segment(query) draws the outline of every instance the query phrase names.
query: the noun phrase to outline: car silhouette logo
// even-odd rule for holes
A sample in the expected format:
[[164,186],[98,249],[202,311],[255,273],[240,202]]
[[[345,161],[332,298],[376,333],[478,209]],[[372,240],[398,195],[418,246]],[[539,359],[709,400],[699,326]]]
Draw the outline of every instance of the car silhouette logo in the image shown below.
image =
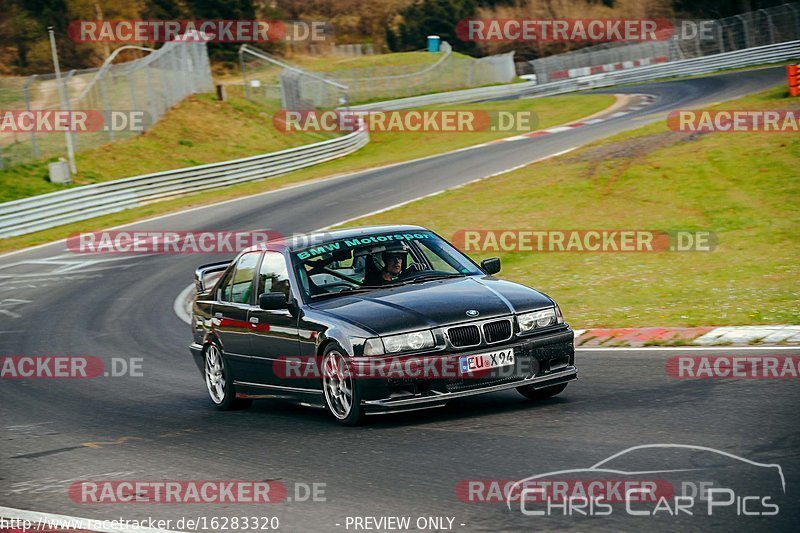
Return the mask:
[[591,474],[596,474],[617,476],[658,475],[678,473],[700,472],[709,468],[696,465],[689,465],[681,469],[678,464],[671,467],[632,471],[619,469],[614,461],[627,454],[641,450],[671,450],[680,449],[698,452],[707,452],[713,454],[717,457],[725,457],[732,460],[736,465],[748,465],[760,468],[765,468],[777,474],[783,494],[786,494],[786,484],[782,466],[772,463],[760,463],[713,448],[691,445],[665,443],[663,444],[651,444],[634,446],[612,455],[590,467],[555,471],[534,475],[518,481],[509,486],[505,504],[512,510],[512,500],[516,491],[523,496],[531,490],[525,488],[526,484],[540,480],[551,480],[556,476],[568,475],[573,479],[576,475]]
[[466,311],[466,315],[471,317],[475,317],[479,315],[480,314],[479,311],[472,309]]

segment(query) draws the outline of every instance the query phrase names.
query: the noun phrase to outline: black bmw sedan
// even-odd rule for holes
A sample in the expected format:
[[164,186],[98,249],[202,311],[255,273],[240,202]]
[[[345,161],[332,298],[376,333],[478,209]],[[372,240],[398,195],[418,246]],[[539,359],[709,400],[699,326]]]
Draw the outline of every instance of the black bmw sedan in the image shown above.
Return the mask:
[[349,229],[277,240],[245,250],[234,261],[199,266],[195,274],[197,292],[192,311],[193,342],[190,348],[213,403],[223,410],[241,407],[258,398],[283,398],[325,408],[343,425],[358,425],[366,415],[443,406],[451,399],[514,388],[529,399],[543,399],[559,393],[577,376],[574,360],[573,334],[553,299],[533,289],[494,277],[500,270],[499,258],[486,259],[478,265],[432,231],[416,226],[382,226]]

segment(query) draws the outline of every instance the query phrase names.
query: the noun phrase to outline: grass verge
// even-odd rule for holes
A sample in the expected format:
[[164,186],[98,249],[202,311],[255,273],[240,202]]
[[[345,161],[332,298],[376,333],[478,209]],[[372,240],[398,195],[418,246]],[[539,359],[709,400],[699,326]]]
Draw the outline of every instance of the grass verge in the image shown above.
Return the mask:
[[[376,133],[371,136],[371,142],[359,151],[346,157],[285,175],[223,189],[190,195],[64,226],[0,241],[0,252],[8,251],[53,241],[81,231],[91,231],[187,208],[209,204],[229,199],[277,189],[294,183],[406,161],[509,136],[501,132],[445,133],[426,132],[422,133]],[[547,127],[576,120],[604,109],[614,103],[613,95],[567,95],[555,97],[451,106],[457,109],[494,110],[529,110],[538,114],[538,127]],[[153,162],[140,160],[149,158],[148,150],[136,147],[132,154],[117,154],[123,166],[115,167],[112,176],[126,168],[126,176],[139,173],[143,166],[151,171]],[[244,136],[237,131],[235,140],[231,141],[231,129],[225,127],[204,144],[212,154],[217,146],[227,150]],[[26,179],[19,175],[15,177],[0,177],[0,185],[5,179],[20,188],[16,181]],[[302,136],[294,141],[287,140],[299,134],[280,135],[282,142],[297,142]],[[107,148],[125,150],[131,146],[118,143]],[[164,127],[183,131],[183,125],[167,125],[165,118]],[[262,118],[269,123],[261,128],[272,128],[271,116]],[[253,150],[239,156],[256,154],[265,150]],[[199,116],[195,120],[208,120]],[[225,159],[219,156],[213,160]],[[169,144],[173,149],[175,142]]]
[[[559,301],[569,322],[576,328],[656,326],[710,326],[800,323],[800,240],[797,235],[800,216],[795,199],[800,198],[800,137],[791,133],[723,133],[695,135],[669,131],[663,121],[588,146],[558,158],[445,193],[349,224],[411,223],[426,226],[449,238],[459,229],[524,229],[547,230],[596,229],[707,230],[715,233],[719,244],[713,252],[607,253],[559,253],[491,252],[472,255],[476,259],[499,255],[503,262],[502,277],[540,288]],[[797,109],[798,102],[787,99],[783,87],[724,104],[724,109]]]
[[217,101],[210,93],[190,97],[175,107],[149,131],[129,139],[107,144],[76,154],[76,165],[79,171],[74,178],[74,185],[67,186],[49,183],[47,163],[57,158],[13,166],[0,172],[0,202],[61,190],[71,187],[148,173],[208,163],[274,151],[310,143],[333,137],[329,134],[300,133],[293,135],[286,135],[276,130],[272,123],[272,116],[276,109],[253,103],[243,98],[232,97],[226,102]]

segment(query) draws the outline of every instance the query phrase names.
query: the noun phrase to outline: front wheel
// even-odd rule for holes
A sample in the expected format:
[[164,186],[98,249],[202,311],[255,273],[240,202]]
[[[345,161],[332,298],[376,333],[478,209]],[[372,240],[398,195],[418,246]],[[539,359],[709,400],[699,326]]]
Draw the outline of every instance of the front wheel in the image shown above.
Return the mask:
[[527,385],[515,388],[517,391],[525,397],[531,400],[542,400],[556,395],[562,392],[568,384],[564,383],[562,384],[549,387],[536,389],[531,385]]
[[357,384],[354,378],[351,366],[343,350],[337,345],[332,345],[326,348],[322,361],[323,376],[323,388],[327,410],[335,417],[340,424],[348,426],[355,426],[362,423],[365,416],[364,411],[360,404],[361,400]]
[[204,375],[207,388],[210,397],[213,403],[221,410],[230,410],[250,406],[251,400],[239,399],[236,398],[236,391],[233,382],[233,378],[228,365],[223,356],[220,348],[216,343],[211,343],[206,347],[204,355]]

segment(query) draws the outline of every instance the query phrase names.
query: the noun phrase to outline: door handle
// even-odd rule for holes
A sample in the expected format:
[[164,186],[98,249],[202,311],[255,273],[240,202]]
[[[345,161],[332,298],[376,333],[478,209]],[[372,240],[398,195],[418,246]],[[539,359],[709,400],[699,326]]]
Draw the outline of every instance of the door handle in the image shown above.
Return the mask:
[[256,325],[259,323],[259,319],[256,317],[250,317],[249,320],[249,322],[255,326]]
[[215,318],[222,318],[223,316],[224,315],[220,312],[215,312],[213,316]]

